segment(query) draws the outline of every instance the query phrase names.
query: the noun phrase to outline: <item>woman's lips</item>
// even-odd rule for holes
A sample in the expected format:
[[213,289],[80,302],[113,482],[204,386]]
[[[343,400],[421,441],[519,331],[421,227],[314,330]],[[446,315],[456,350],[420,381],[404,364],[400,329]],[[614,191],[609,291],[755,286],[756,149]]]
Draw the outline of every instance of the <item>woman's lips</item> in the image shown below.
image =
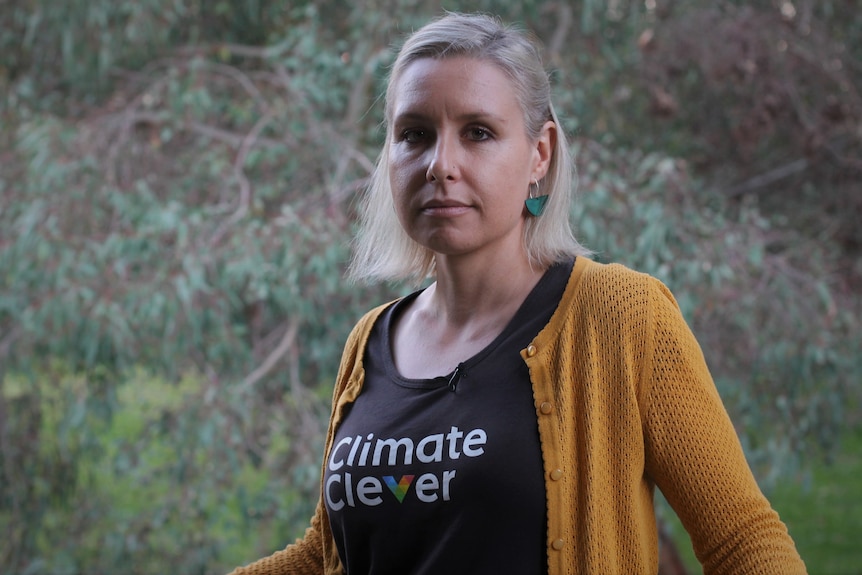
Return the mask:
[[471,206],[455,201],[431,201],[423,205],[421,209],[422,212],[427,215],[441,217],[460,215],[470,210]]

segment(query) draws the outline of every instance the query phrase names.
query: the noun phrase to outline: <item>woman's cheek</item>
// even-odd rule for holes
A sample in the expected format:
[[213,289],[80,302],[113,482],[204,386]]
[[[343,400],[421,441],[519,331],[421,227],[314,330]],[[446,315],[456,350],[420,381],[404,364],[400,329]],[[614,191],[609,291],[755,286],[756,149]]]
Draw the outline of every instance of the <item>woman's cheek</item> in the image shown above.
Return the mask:
[[389,170],[390,184],[394,198],[397,202],[400,196],[409,195],[410,188],[417,185],[421,185],[424,181],[424,172],[418,167],[419,163],[415,160],[397,156],[391,158]]

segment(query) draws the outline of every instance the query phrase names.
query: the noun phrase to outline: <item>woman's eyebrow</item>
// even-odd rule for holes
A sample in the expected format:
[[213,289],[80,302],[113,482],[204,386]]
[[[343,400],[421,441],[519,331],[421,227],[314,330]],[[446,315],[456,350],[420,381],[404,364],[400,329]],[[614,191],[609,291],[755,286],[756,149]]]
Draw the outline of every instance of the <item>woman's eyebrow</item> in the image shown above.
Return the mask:
[[[455,120],[465,123],[474,122],[488,122],[505,124],[509,121],[504,117],[490,112],[480,111],[478,112],[465,112],[454,117]],[[394,123],[401,123],[415,121],[427,121],[431,119],[432,115],[416,111],[407,110],[397,114],[394,118]]]

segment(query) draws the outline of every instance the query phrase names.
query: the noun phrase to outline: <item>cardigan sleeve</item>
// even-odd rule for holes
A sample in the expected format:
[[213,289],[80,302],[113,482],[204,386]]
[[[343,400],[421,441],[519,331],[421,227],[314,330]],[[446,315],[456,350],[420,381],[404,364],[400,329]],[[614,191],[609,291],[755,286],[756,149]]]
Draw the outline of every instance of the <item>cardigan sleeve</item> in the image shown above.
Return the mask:
[[649,297],[651,333],[647,334],[647,349],[642,395],[646,404],[644,427],[646,454],[646,470],[674,509],[691,537],[695,552],[706,574],[804,574],[806,569],[785,526],[760,490],[746,460],[734,428],[716,389],[701,350],[668,289],[657,280],[652,280]]
[[[233,571],[229,575],[324,575],[339,574],[343,571],[323,503],[323,469],[321,469],[321,495],[309,527],[301,539],[279,551]],[[335,431],[341,419],[344,406],[354,400],[361,386],[362,356],[368,337],[375,320],[392,301],[368,311],[354,327],[345,342],[333,390],[332,407],[323,460],[324,464],[333,440]]]

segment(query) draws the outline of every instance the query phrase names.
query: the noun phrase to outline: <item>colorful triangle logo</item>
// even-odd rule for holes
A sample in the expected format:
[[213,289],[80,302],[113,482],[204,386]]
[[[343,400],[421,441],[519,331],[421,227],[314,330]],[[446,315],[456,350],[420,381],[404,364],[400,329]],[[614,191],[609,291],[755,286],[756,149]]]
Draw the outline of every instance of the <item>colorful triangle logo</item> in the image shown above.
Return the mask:
[[396,483],[394,476],[383,476],[384,481],[400,503],[403,501],[415,476],[413,475],[405,475]]

